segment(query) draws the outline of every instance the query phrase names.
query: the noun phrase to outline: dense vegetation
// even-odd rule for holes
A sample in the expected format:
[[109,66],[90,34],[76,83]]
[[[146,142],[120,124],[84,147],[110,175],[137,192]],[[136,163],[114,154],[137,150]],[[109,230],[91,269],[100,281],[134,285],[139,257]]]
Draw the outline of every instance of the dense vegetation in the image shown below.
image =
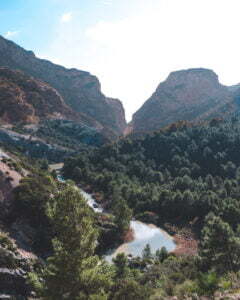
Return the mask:
[[220,216],[236,230],[240,214],[240,207],[239,203],[240,191],[239,185],[240,175],[240,158],[239,154],[240,140],[240,120],[238,116],[229,121],[223,121],[213,120],[209,125],[195,126],[189,126],[184,123],[175,124],[166,130],[149,135],[142,139],[123,139],[118,143],[104,146],[99,149],[82,153],[77,157],[69,159],[65,162],[64,172],[65,176],[69,177],[84,185],[90,185],[94,190],[102,193],[104,199],[108,200],[109,206],[114,207],[114,203],[123,198],[138,217],[147,218],[149,212],[155,212],[155,219],[160,223],[166,222],[183,223],[198,219],[198,224],[210,211]]
[[43,122],[39,128],[36,133],[37,136],[46,140],[46,139],[51,143],[55,143],[62,146],[76,150],[80,150],[84,145],[93,146],[102,146],[108,140],[100,132],[93,128],[86,126],[82,125],[78,123],[66,120],[50,120]]
[[[56,197],[49,200],[46,212],[51,221],[56,234],[53,243],[54,252],[48,259],[46,264],[36,272],[28,273],[29,282],[34,288],[38,296],[42,299],[56,300],[61,299],[100,300],[130,300],[134,299],[143,300],[161,300],[175,294],[181,299],[194,294],[203,295],[211,295],[217,290],[223,291],[228,289],[239,288],[239,276],[237,272],[239,267],[239,248],[240,238],[232,230],[228,224],[223,222],[220,218],[213,215],[209,215],[203,234],[203,242],[199,256],[193,257],[178,257],[167,253],[164,248],[152,254],[148,244],[144,250],[141,257],[129,259],[123,254],[118,254],[111,266],[96,255],[96,245],[98,231],[94,224],[93,214],[80,194],[70,185],[60,190]],[[223,234],[224,240],[218,238]]]
[[[70,181],[65,184],[58,183],[46,170],[45,164],[40,164],[42,169],[31,170],[31,174],[27,176],[15,190],[15,199],[10,217],[13,223],[20,216],[33,230],[33,248],[48,257],[47,262],[28,273],[29,283],[41,299],[126,300],[160,300],[175,295],[180,299],[194,295],[213,295],[215,291],[236,290],[240,289],[240,230],[239,221],[240,213],[239,200],[240,160],[238,153],[240,142],[240,119],[236,117],[228,121],[215,120],[197,127],[183,123],[175,124],[167,129],[141,139],[123,139],[117,143],[82,152],[79,156],[67,160],[64,169],[64,175],[102,194],[101,201],[111,209],[112,215],[96,214],[92,211]],[[169,253],[163,248],[153,253],[147,244],[141,257],[131,258],[119,253],[111,265],[105,262],[99,254],[106,250],[108,242],[122,235],[128,228],[132,212],[136,216],[145,220],[161,224],[165,222],[174,223],[178,226],[193,224],[199,235],[199,250],[196,256],[177,256]],[[5,264],[9,261],[5,253],[1,258]],[[0,243],[4,246],[5,238]]]

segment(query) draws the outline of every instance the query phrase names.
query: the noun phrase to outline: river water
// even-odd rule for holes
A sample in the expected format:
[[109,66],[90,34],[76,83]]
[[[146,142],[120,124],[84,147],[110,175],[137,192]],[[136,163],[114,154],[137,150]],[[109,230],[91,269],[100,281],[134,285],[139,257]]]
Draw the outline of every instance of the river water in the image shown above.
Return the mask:
[[[130,242],[122,244],[118,249],[109,250],[107,255],[104,257],[107,261],[111,262],[112,258],[116,256],[117,254],[122,252],[128,255],[135,256],[141,256],[143,250],[147,244],[149,244],[153,254],[157,250],[165,247],[169,252],[173,251],[176,247],[176,245],[172,237],[168,233],[161,229],[153,225],[146,224],[139,221],[132,220],[130,224],[134,234],[134,240]],[[103,208],[99,205],[91,195],[79,188],[80,192],[84,197],[89,205],[94,211],[99,213],[104,212]],[[65,182],[64,178],[58,175],[58,180],[61,182]]]
[[154,255],[155,251],[164,247],[170,252],[176,248],[176,244],[174,242],[173,238],[164,231],[157,227],[153,225],[149,225],[138,221],[131,221],[131,228],[134,233],[134,240],[130,242],[122,244],[120,247],[109,252],[106,256],[106,260],[110,262],[117,254],[122,252],[126,254],[126,255],[130,255],[134,257],[141,256],[144,248],[145,248],[146,244],[149,244],[152,252]]

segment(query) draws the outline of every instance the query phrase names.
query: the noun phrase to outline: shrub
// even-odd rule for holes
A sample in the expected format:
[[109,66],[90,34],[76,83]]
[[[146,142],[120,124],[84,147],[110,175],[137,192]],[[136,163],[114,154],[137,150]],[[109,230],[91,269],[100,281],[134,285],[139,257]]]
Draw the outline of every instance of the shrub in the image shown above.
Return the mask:
[[197,285],[196,282],[189,280],[187,280],[182,283],[183,284],[176,285],[176,287],[174,289],[174,295],[176,295],[180,299],[184,299],[184,297],[188,296],[192,296],[192,294],[196,293],[197,289]]

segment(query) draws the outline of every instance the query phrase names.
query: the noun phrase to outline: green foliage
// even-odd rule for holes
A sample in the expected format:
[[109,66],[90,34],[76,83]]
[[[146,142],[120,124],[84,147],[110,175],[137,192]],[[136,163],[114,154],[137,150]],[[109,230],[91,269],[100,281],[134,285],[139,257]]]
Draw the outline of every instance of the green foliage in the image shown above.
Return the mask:
[[116,258],[113,258],[113,262],[115,266],[115,273],[116,273],[115,277],[118,278],[125,278],[128,274],[129,273],[128,262],[127,258],[124,253],[121,253],[117,254]]
[[215,272],[210,272],[212,273],[200,273],[197,280],[197,287],[198,285],[197,291],[198,289],[198,294],[203,295],[213,295],[216,290],[217,290],[219,283],[219,278]]
[[189,297],[197,293],[198,289],[197,283],[191,280],[185,280],[183,283],[179,284],[174,287],[174,295],[176,295],[180,299],[184,299],[185,297]]
[[124,234],[128,230],[130,225],[130,221],[132,217],[132,210],[129,208],[124,200],[121,199],[117,201],[114,208],[114,214],[115,216],[114,221],[117,227],[117,231],[120,236]]
[[23,179],[18,187],[15,188],[14,193],[14,197],[13,218],[17,219],[20,215],[25,218],[34,229],[35,234],[34,238],[34,242],[33,247],[39,252],[44,252],[48,251],[51,247],[51,240],[53,235],[53,231],[51,223],[48,216],[46,215],[46,211],[47,203],[52,199],[57,192],[58,189],[56,181],[50,176],[41,174],[34,174]]
[[221,218],[210,213],[206,220],[206,224],[204,228],[203,227],[201,246],[201,250],[200,254],[204,262],[209,267],[213,267],[217,270],[221,272],[230,271],[235,271],[239,269],[240,263],[240,237],[236,236],[234,232],[228,223],[224,222]]
[[10,240],[9,236],[7,234],[0,231],[0,246],[5,249],[13,252],[16,252],[16,248],[17,249],[15,245],[12,240]]
[[[232,226],[237,226],[240,215],[239,201],[240,193],[239,184],[240,164],[239,147],[240,117],[227,121],[220,121],[213,124],[208,124],[189,127],[183,127],[157,132],[144,138],[135,140],[123,139],[117,143],[106,145],[101,148],[82,153],[78,156],[67,160],[64,167],[65,176],[92,187],[96,191],[101,192],[108,201],[110,208],[114,208],[119,199],[124,199],[135,215],[141,215],[146,217],[146,212],[153,213],[155,223],[159,222],[187,223],[195,218],[199,219],[197,225],[201,225],[205,216],[212,211]],[[117,190],[117,197],[114,196]]]
[[17,253],[17,249],[15,245],[12,240],[11,240],[7,234],[0,231],[0,268],[9,268],[13,269],[18,267],[19,266],[19,262],[16,260],[15,256]]
[[163,299],[175,295],[182,299],[196,294],[212,296],[216,290],[222,291],[239,285],[239,279],[232,280],[230,274],[236,275],[240,268],[240,229],[239,225],[240,213],[239,201],[240,197],[240,162],[239,149],[240,118],[227,121],[220,121],[212,124],[162,131],[138,140],[124,139],[116,143],[82,153],[77,157],[68,159],[64,167],[64,175],[84,185],[90,185],[93,190],[101,193],[106,201],[106,206],[113,213],[108,238],[114,233],[122,236],[129,227],[131,216],[140,216],[147,221],[157,223],[168,222],[178,224],[192,224],[199,234],[202,229],[199,256],[178,257],[169,253],[163,248],[152,254],[149,244],[144,250],[142,258],[128,258],[123,254],[118,255],[110,266],[101,262],[95,254],[97,234],[91,212],[79,193],[70,186],[59,192],[59,186],[46,190],[38,187],[35,180],[27,181],[21,194],[20,207],[33,224],[40,216],[35,212],[43,213],[38,222],[45,217],[50,220],[56,234],[53,244],[54,254],[48,261],[42,276],[43,281],[34,275],[29,276],[31,280],[46,299],[107,299],[111,300],[136,299]]
[[151,248],[149,244],[146,244],[146,245],[142,252],[142,257],[144,260],[148,260],[152,258]]
[[123,280],[118,283],[118,289],[115,293],[112,299],[115,300],[131,300],[135,299],[142,300],[148,300],[151,294],[151,292],[146,286],[142,286],[134,280],[129,279],[127,280]]
[[60,299],[82,299],[80,300],[96,299],[97,295],[101,295],[104,290],[109,284],[108,273],[99,260],[94,254],[96,246],[97,232],[93,225],[93,221],[91,216],[91,212],[86,202],[77,190],[70,186],[68,186],[56,196],[55,201],[49,202],[48,210],[48,214],[53,222],[57,236],[53,241],[54,255],[48,259],[47,267],[44,271],[44,285],[43,294],[45,299],[57,300]]
[[165,259],[167,259],[169,255],[167,249],[164,247],[163,247],[159,250],[157,250],[155,255],[156,259],[162,263]]
[[48,120],[43,122],[38,130],[35,134],[39,137],[45,140],[47,139],[50,143],[55,143],[62,146],[76,150],[80,150],[85,149],[86,145],[96,147],[103,145],[107,140],[102,134],[95,129],[72,121],[64,120]]

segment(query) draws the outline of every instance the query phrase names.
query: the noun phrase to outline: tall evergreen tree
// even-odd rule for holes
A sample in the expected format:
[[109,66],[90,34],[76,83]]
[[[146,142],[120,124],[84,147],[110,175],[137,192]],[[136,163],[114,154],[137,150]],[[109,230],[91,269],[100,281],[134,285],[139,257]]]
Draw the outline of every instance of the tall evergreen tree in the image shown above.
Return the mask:
[[114,211],[115,213],[115,224],[117,225],[118,231],[120,234],[121,235],[125,233],[129,228],[130,224],[130,221],[132,217],[132,210],[128,207],[127,203],[123,199],[119,199],[115,205]]
[[67,299],[78,300],[101,299],[108,299],[103,290],[109,285],[108,274],[104,269],[98,257],[94,255],[96,244],[97,232],[93,225],[93,221],[91,216],[91,212],[86,202],[77,190],[69,185],[65,190],[61,191],[49,207],[48,211],[49,215],[53,222],[57,236],[53,241],[54,255],[48,259],[47,266],[44,272],[44,279],[43,298],[51,300]]
[[232,229],[229,224],[225,222],[219,217],[211,213],[207,216],[206,220],[206,224],[203,229],[200,255],[208,266],[216,269],[219,271],[223,271],[228,270],[233,271],[238,269],[240,265],[240,240],[234,233]]

